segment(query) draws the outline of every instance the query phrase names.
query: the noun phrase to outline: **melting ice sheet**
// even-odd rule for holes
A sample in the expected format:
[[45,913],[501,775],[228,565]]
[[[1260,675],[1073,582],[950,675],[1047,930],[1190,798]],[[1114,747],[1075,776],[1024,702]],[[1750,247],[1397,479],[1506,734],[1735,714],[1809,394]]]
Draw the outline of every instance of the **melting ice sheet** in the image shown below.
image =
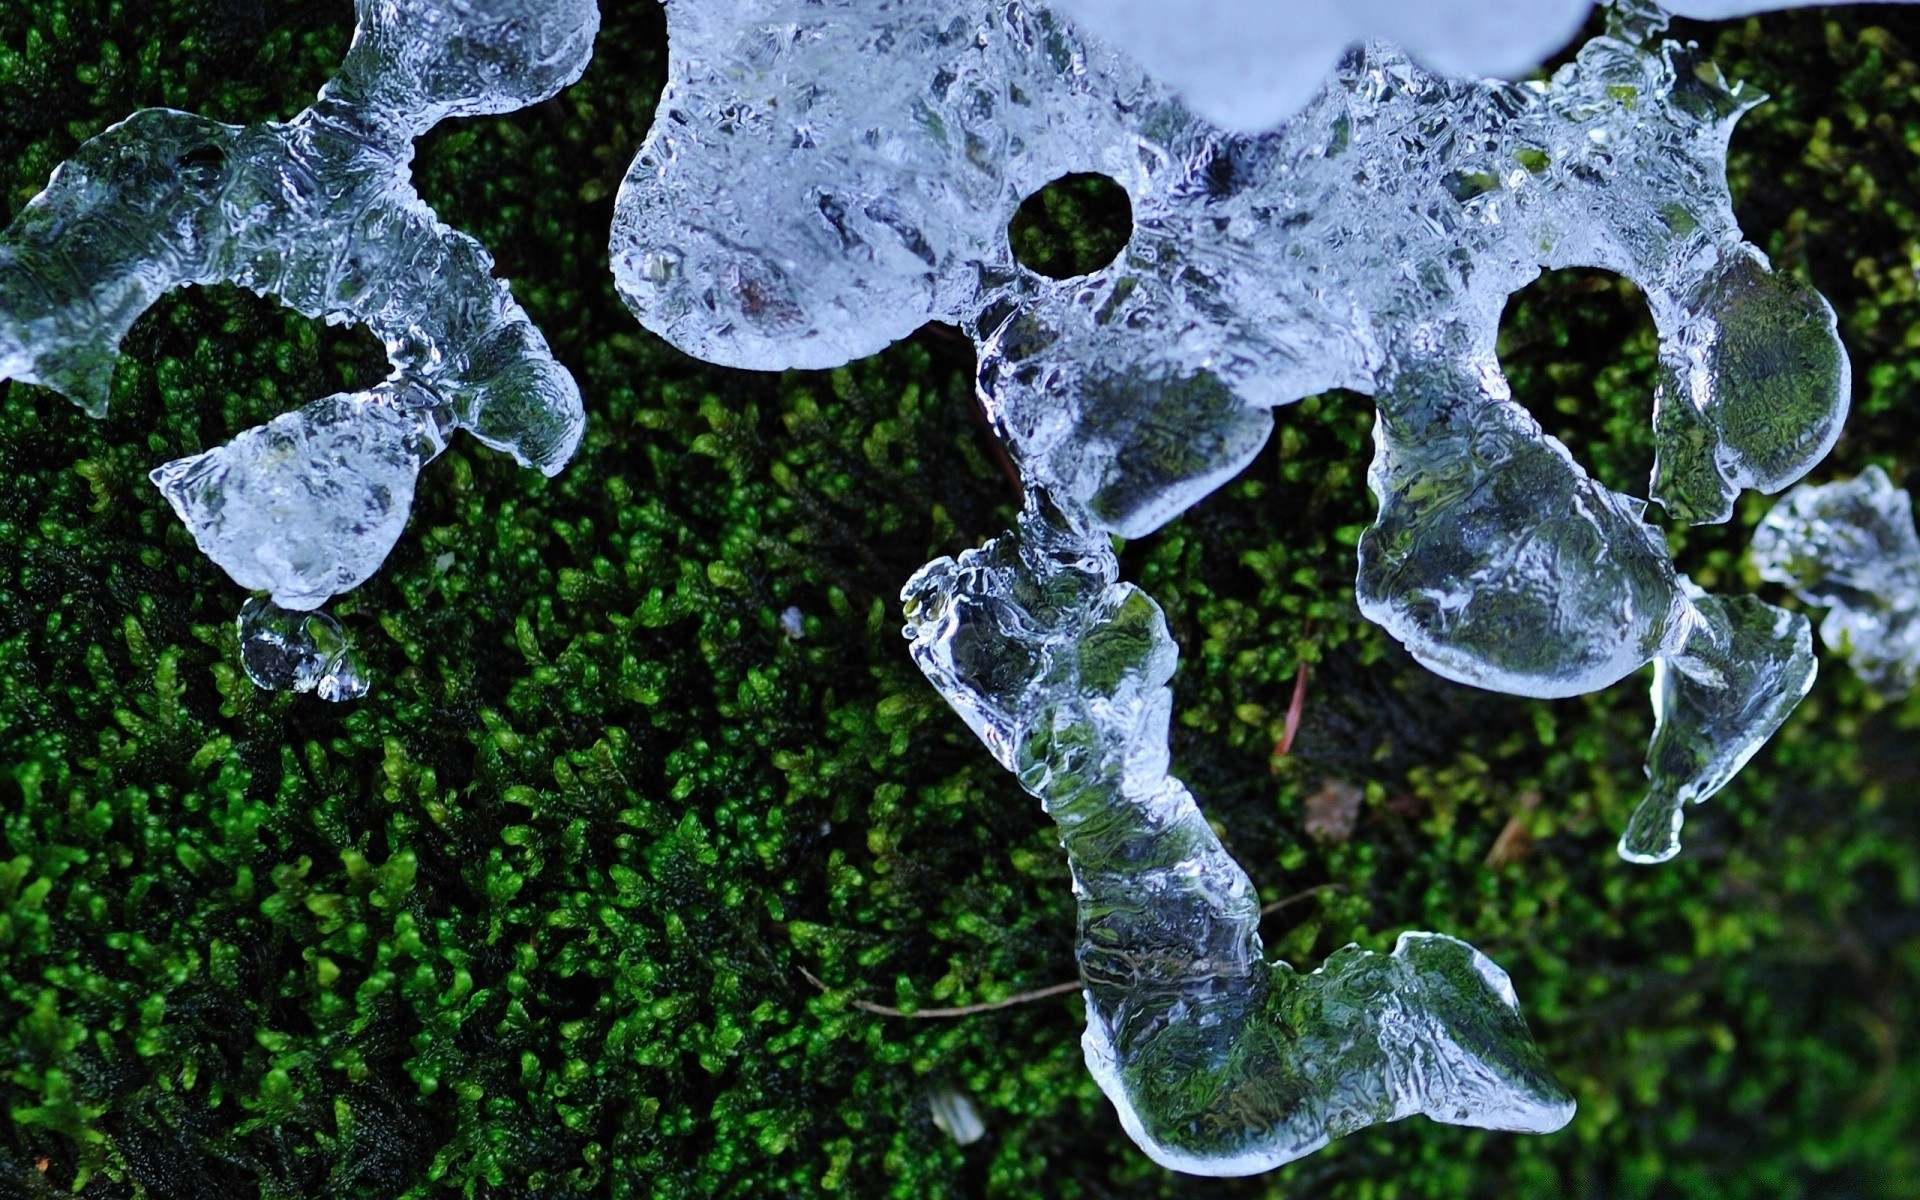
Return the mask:
[[[1710,796],[1786,716],[1814,669],[1799,618],[1701,597],[1678,575],[1642,501],[1603,488],[1511,396],[1493,349],[1505,300],[1548,267],[1592,266],[1625,274],[1645,291],[1662,344],[1652,497],[1684,521],[1724,521],[1742,487],[1776,491],[1797,479],[1832,446],[1846,411],[1850,369],[1827,304],[1740,238],[1724,183],[1724,154],[1734,120],[1759,99],[1726,82],[1689,47],[1654,41],[1665,16],[1635,7],[1547,83],[1512,84],[1438,76],[1382,42],[1354,50],[1303,113],[1267,136],[1234,135],[1203,121],[1128,59],[1038,6],[941,0],[905,6],[874,0],[669,0],[670,85],[618,198],[611,255],[620,292],[645,325],[706,360],[761,369],[828,366],[869,354],[934,318],[967,327],[980,345],[979,392],[1029,482],[1109,531],[1147,534],[1245,467],[1269,435],[1275,407],[1336,386],[1372,395],[1380,409],[1370,483],[1381,509],[1359,547],[1358,604],[1427,666],[1454,680],[1524,696],[1559,697],[1593,691],[1659,661],[1662,731],[1648,757],[1656,783],[1622,850],[1637,861],[1670,857],[1682,804]],[[1006,228],[1021,200],[1060,175],[1086,170],[1110,175],[1128,191],[1136,225],[1111,265],[1068,281],[1041,278],[1014,261]]]
[[1157,605],[1139,588],[1119,582],[1111,541],[1033,491],[1016,533],[923,569],[906,587],[907,632],[915,661],[1000,760],[1053,815],[1070,859],[1079,911],[1078,954],[1088,1011],[1084,1048],[1090,1069],[1136,1142],[1157,1163],[1211,1175],[1250,1174],[1302,1157],[1345,1132],[1419,1113],[1452,1123],[1539,1133],[1563,1127],[1575,1110],[1532,1042],[1506,974],[1471,946],[1443,935],[1410,933],[1386,956],[1347,946],[1309,976],[1261,956],[1258,899],[1248,878],[1222,847],[1184,785],[1166,771],[1176,649]]
[[279,607],[308,610],[371,576],[405,525],[418,471],[456,427],[550,475],[566,464],[580,440],[584,418],[578,390],[475,240],[441,223],[411,188],[412,140],[447,117],[511,111],[550,96],[585,70],[598,20],[593,0],[428,0],[402,5],[359,0],[356,33],[344,65],[313,106],[290,120],[238,128],[172,109],[143,109],[83,145],[0,236],[0,375],[55,387],[93,415],[103,416],[121,338],[162,294],[185,284],[229,282],[272,296],[309,317],[364,324],[385,343],[394,374],[370,391],[326,397],[203,454],[165,464],[152,477],[201,547],[242,586],[267,591]]
[[1802,485],[1789,492],[1756,529],[1751,552],[1763,578],[1793,587],[1804,602],[1829,609],[1819,629],[1830,650],[1843,654],[1868,684],[1887,698],[1903,697],[1920,685],[1920,547],[1909,492],[1895,488],[1882,469],[1871,466],[1855,479],[1819,486]]

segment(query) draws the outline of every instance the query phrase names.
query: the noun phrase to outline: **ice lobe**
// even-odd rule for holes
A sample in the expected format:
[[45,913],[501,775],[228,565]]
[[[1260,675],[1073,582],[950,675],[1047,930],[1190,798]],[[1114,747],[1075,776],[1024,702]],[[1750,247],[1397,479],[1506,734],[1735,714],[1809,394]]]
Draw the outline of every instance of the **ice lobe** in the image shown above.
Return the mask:
[[329,396],[239,435],[226,446],[166,464],[152,472],[152,478],[205,552],[241,586],[271,593],[277,606],[307,610],[364,582],[385,559],[405,525],[420,467],[445,446],[437,421],[444,413],[427,403],[411,407],[383,385],[371,391]]
[[[1360,546],[1358,604],[1435,671],[1466,684],[1553,698],[1603,688],[1652,661],[1675,669],[1660,742],[1650,749],[1652,825],[1667,827],[1675,795],[1704,800],[1772,732],[1811,664],[1798,617],[1732,616],[1689,590],[1638,500],[1603,488],[1513,399],[1493,349],[1505,300],[1547,268],[1598,267],[1630,277],[1645,293],[1661,342],[1651,497],[1684,521],[1725,521],[1741,488],[1783,489],[1826,454],[1846,413],[1850,369],[1829,306],[1740,237],[1723,176],[1732,125],[1759,98],[1727,82],[1689,46],[1654,42],[1665,15],[1635,2],[1548,82],[1515,84],[1444,77],[1383,42],[1355,48],[1300,115],[1265,136],[1234,134],[1199,118],[1134,62],[1036,5],[938,0],[903,7],[880,0],[668,0],[669,87],[617,200],[611,257],[621,294],[645,325],[706,360],[759,369],[829,366],[876,351],[931,319],[961,324],[979,343],[979,394],[1029,484],[1129,538],[1150,532],[1245,467],[1271,432],[1274,407],[1335,387],[1371,394],[1380,408],[1370,485],[1381,508]],[[1006,227],[1025,196],[1068,172],[1103,172],[1126,188],[1136,224],[1113,264],[1072,280],[1045,279],[1014,261]]]
[[1819,486],[1802,485],[1789,492],[1762,521],[1753,538],[1752,553],[1763,579],[1792,586],[1802,601],[1829,609],[1819,628],[1827,647],[1846,656],[1857,673],[1881,695],[1897,699],[1920,687],[1920,547],[1909,493],[1894,487],[1884,471],[1876,465],[1851,480]]
[[1522,75],[1569,42],[1589,13],[1592,0],[1378,0],[1059,0],[1058,9],[1083,27],[1134,58],[1176,91],[1193,111],[1222,128],[1251,132],[1267,130],[1308,104],[1349,46],[1372,39],[1394,42],[1431,68],[1455,74],[1512,76]]
[[1308,976],[1261,955],[1258,899],[1246,875],[1226,852],[1182,783],[1168,774],[1168,732],[1176,651],[1160,609],[1142,590],[1118,580],[1109,536],[1034,489],[1016,531],[973,551],[927,565],[906,587],[907,634],[915,662],[1000,760],[1054,817],[1071,863],[1079,913],[1078,955],[1088,1012],[1084,1049],[1089,1068],[1133,1138],[1156,1163],[1209,1176],[1258,1173],[1313,1152],[1336,1136],[1417,1113],[1450,1123],[1537,1133],[1561,1128],[1575,1109],[1530,1039],[1507,975],[1470,945],[1439,934],[1409,933],[1386,955],[1348,946]]
[[455,427],[549,475],[561,469],[577,447],[585,420],[577,388],[475,240],[441,223],[409,182],[412,140],[446,117],[510,111],[550,96],[585,70],[598,20],[593,0],[422,0],[404,5],[360,0],[355,36],[343,67],[313,106],[288,121],[240,127],[169,109],[142,109],[83,145],[0,236],[0,375],[55,387],[93,415],[103,415],[121,338],[155,299],[180,285],[229,282],[278,299],[308,317],[363,324],[384,342],[394,373],[374,390],[324,399],[241,435],[226,447],[160,467],[152,476],[203,548],[243,586],[268,590],[278,606],[305,610],[364,580],[382,561],[404,525],[417,471]]

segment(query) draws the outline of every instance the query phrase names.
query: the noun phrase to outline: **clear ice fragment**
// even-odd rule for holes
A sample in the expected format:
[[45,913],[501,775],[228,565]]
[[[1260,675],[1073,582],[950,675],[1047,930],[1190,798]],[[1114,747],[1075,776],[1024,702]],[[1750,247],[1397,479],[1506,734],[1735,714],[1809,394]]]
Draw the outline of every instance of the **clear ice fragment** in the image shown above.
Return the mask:
[[1819,626],[1822,639],[1829,649],[1846,656],[1854,669],[1871,687],[1888,698],[1900,698],[1920,686],[1920,547],[1909,492],[1894,487],[1884,471],[1874,465],[1850,481],[1794,487],[1756,529],[1751,549],[1762,578],[1792,587],[1804,602],[1829,609]]
[[258,688],[270,691],[312,692],[324,701],[338,702],[357,699],[367,693],[367,678],[340,624],[326,613],[288,611],[257,595],[244,604],[237,619],[243,668]]
[[1651,790],[1632,816],[1619,844],[1619,856],[1636,863],[1660,863],[1678,854],[1685,804],[1701,802],[1725,786],[1781,724],[1811,688],[1817,674],[1808,620],[1748,596],[1723,598],[1706,595],[1681,577],[1694,608],[1687,636],[1677,653],[1656,659],[1652,697],[1656,724],[1645,764]]
[[985,1134],[985,1125],[970,1095],[953,1087],[943,1087],[928,1094],[929,1113],[935,1125],[950,1136],[958,1145],[967,1146],[979,1141]]
[[384,385],[371,392],[331,395],[239,435],[225,446],[160,466],[150,476],[206,554],[242,587],[270,592],[275,605],[302,611],[361,584],[385,559],[406,523],[420,466],[443,448],[434,408],[404,408]]
[[1140,589],[1120,582],[1109,536],[1032,490],[1016,531],[957,558],[929,563],[906,587],[907,634],[915,661],[992,752],[1053,815],[1070,860],[1079,910],[1078,954],[1088,1013],[1083,1045],[1090,1071],[1118,1110],[1126,1131],[1156,1163],[1200,1175],[1248,1175],[1300,1158],[1346,1132],[1420,1113],[1450,1123],[1537,1133],[1561,1128],[1575,1108],[1534,1046],[1506,973],[1466,943],[1437,934],[1407,933],[1389,955],[1346,947],[1309,975],[1261,955],[1258,899],[1247,876],[1225,851],[1182,782],[1168,774],[1172,676],[1177,652],[1159,607]]
[[[1679,520],[1725,521],[1741,488],[1782,489],[1804,474],[1834,443],[1847,409],[1851,371],[1828,304],[1740,237],[1723,176],[1732,126],[1760,98],[1727,82],[1690,46],[1650,42],[1665,14],[1638,2],[1548,81],[1513,84],[1440,75],[1382,41],[1353,48],[1300,114],[1261,137],[1206,122],[1137,64],[1043,7],[1018,1],[668,0],[669,80],[656,121],[618,195],[611,253],[620,294],[645,325],[706,360],[759,369],[830,366],[876,351],[930,319],[959,323],[978,343],[980,397],[1028,483],[1128,538],[1152,532],[1248,465],[1271,431],[1274,408],[1335,387],[1371,394],[1380,410],[1370,482],[1380,514],[1360,543],[1358,603],[1429,668],[1466,684],[1542,698],[1587,693],[1675,655],[1722,618],[1688,592],[1641,500],[1605,489],[1513,399],[1493,349],[1505,300],[1548,268],[1587,266],[1624,274],[1644,291],[1661,341],[1651,497]],[[1768,618],[1738,621],[1738,669],[1687,674],[1691,688],[1729,691],[1668,704],[1654,769],[1683,764],[1654,794],[1703,800],[1773,730],[1776,702],[1812,669],[1797,627]],[[1135,228],[1116,261],[1085,276],[1053,281],[1015,261],[1006,230],[1020,202],[1056,177],[1103,172],[1127,190]]]
[[577,388],[475,240],[441,223],[413,189],[408,172],[413,140],[446,117],[509,111],[548,97],[585,70],[598,20],[593,0],[359,0],[355,36],[343,67],[312,106],[289,121],[240,127],[169,109],[142,109],[81,146],[0,235],[0,374],[61,390],[93,416],[103,415],[122,336],[158,297],[185,284],[232,283],[278,299],[306,316],[365,325],[385,343],[394,374],[371,392],[329,397],[247,433],[221,450],[166,465],[153,476],[200,543],[242,586],[271,589],[283,605],[308,608],[365,579],[386,555],[405,520],[416,471],[452,426],[551,475],[575,452],[585,420]]

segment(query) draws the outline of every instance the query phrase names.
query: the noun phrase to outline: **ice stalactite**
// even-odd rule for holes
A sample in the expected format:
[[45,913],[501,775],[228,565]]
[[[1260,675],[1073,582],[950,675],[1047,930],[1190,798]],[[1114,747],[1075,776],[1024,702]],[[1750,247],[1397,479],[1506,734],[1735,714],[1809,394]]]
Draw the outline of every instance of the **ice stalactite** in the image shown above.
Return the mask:
[[356,33],[344,65],[313,106],[288,121],[240,127],[169,109],[142,109],[81,146],[0,235],[0,375],[54,387],[94,416],[104,415],[121,338],[164,293],[187,284],[231,283],[277,299],[308,317],[364,325],[384,342],[394,373],[370,391],[325,397],[213,450],[158,467],[152,478],[210,557],[243,586],[265,590],[280,608],[310,609],[364,581],[382,562],[404,525],[418,472],[457,428],[549,475],[561,470],[579,443],[585,419],[577,387],[474,239],[443,224],[412,188],[409,171],[413,140],[446,118],[511,111],[551,96],[585,70],[599,18],[593,0],[430,0],[404,5],[359,0]]

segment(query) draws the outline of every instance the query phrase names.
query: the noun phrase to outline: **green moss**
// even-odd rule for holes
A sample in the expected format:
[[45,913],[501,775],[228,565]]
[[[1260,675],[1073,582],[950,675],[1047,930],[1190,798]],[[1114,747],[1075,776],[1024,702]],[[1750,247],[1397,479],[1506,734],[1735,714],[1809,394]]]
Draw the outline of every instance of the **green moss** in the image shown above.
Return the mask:
[[[1272,916],[1270,945],[1306,965],[1351,940],[1379,949],[1406,927],[1465,936],[1505,964],[1582,1110],[1563,1134],[1531,1139],[1411,1122],[1358,1135],[1271,1177],[1192,1182],[1156,1169],[1131,1148],[1081,1066],[1074,997],[952,1021],[880,1018],[854,1000],[908,1009],[984,1002],[1072,978],[1072,895],[1050,828],[911,668],[898,635],[897,588],[918,564],[999,531],[1014,501],[971,406],[966,345],[932,329],[868,363],[831,373],[754,376],[695,365],[640,330],[613,297],[604,259],[613,190],[650,120],[662,70],[658,8],[611,5],[591,71],[552,105],[439,130],[420,147],[419,184],[444,217],[481,238],[584,388],[592,421],[579,461],[550,481],[464,441],[426,473],[413,521],[383,574],[335,606],[373,667],[374,694],[346,708],[254,691],[237,672],[231,619],[241,597],[198,553],[143,477],[146,468],[384,369],[365,335],[320,328],[227,288],[175,295],[135,327],[106,422],[19,384],[0,400],[0,1107],[0,1193],[110,1197],[1017,1196],[1902,1195],[1919,1175],[1913,1026],[1920,961],[1920,704],[1878,706],[1840,663],[1737,784],[1691,817],[1684,857],[1655,871],[1618,864],[1611,842],[1637,798],[1648,715],[1642,681],[1582,700],[1534,704],[1453,687],[1420,670],[1352,609],[1353,543],[1368,517],[1369,407],[1340,395],[1295,405],[1254,467],[1183,520],[1126,548],[1126,570],[1159,597],[1183,646],[1175,759],[1267,899],[1338,884]],[[1735,191],[1750,234],[1834,298],[1858,364],[1857,412],[1832,467],[1912,466],[1920,319],[1913,288],[1920,23],[1872,11],[1773,17],[1722,34],[1719,60],[1777,96],[1735,135]],[[15,209],[83,139],[142,104],[168,103],[239,121],[298,110],[345,48],[348,5],[54,2],[0,9],[0,192]],[[1628,295],[1563,274],[1515,300],[1506,347],[1518,391],[1610,483],[1644,476],[1652,346]],[[1767,501],[1749,497],[1732,527],[1672,533],[1685,566],[1716,587],[1752,585],[1740,548]],[[1306,839],[1304,802],[1330,774],[1365,786],[1360,825],[1344,844]],[[948,1086],[972,1095],[989,1135],[963,1150],[932,1125],[925,1097]],[[1302,661],[1310,664],[1304,721],[1291,755],[1274,750]],[[1486,855],[1511,821],[1532,848],[1497,868]]]

